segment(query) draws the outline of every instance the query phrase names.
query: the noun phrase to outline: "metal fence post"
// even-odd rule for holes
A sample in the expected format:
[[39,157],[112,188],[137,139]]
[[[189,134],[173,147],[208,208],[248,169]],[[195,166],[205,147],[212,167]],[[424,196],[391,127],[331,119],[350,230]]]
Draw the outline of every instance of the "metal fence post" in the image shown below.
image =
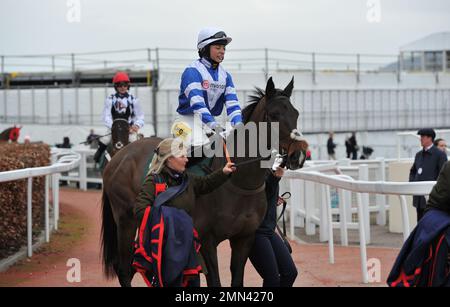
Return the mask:
[[72,86],[75,86],[75,82],[76,78],[75,73],[75,55],[73,52],[71,55],[71,60],[72,76]]
[[268,52],[268,48],[266,48],[264,49],[265,53],[265,80],[267,83],[269,76],[269,63]]
[[312,82],[314,86],[316,83],[316,64],[315,53],[312,53]]
[[77,86],[75,89],[75,123],[79,125],[80,124],[79,117],[79,89]]
[[50,114],[49,97],[49,90],[47,86],[45,90],[46,100],[46,121],[47,125],[50,124]]
[[91,86],[89,89],[90,111],[90,125],[93,126],[94,122],[94,116],[93,99],[93,89]]
[[356,80],[359,85],[360,81],[360,54],[355,55],[357,56],[357,63],[356,76]]
[[5,89],[6,89],[5,78],[5,57],[3,54],[1,57],[1,74],[2,88]]
[[22,120],[22,116],[21,112],[22,114],[21,105],[21,91],[20,86],[18,86],[17,90],[17,94],[18,102],[17,100],[18,106],[18,112],[17,116],[18,118],[18,122],[21,122]]
[[36,122],[36,116],[35,112],[36,114],[35,105],[35,90],[34,85],[31,90],[31,95],[32,95],[31,99],[32,103],[32,123],[35,124]]

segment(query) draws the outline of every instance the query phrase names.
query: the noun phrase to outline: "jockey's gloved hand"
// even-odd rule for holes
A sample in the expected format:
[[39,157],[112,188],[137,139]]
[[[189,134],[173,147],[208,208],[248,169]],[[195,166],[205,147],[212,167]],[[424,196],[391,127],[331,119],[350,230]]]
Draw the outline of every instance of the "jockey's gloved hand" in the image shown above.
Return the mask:
[[219,134],[225,130],[225,128],[223,128],[220,124],[216,123],[213,126],[212,124],[212,129],[214,130],[216,134]]

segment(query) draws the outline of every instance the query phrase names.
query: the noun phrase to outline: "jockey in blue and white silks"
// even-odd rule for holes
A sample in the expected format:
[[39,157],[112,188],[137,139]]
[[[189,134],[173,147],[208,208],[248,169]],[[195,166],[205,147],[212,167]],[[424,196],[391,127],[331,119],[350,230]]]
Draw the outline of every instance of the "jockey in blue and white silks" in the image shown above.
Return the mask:
[[[242,118],[241,109],[231,75],[219,64],[223,61],[225,52],[225,46],[229,44],[232,39],[219,29],[211,28],[205,28],[199,32],[197,47],[200,58],[187,67],[182,74],[181,81],[179,99],[179,104],[177,110],[179,115],[172,129],[172,133],[177,137],[177,131],[187,129],[204,130],[217,129],[219,125],[215,118],[221,114],[225,105],[228,118],[227,125],[230,128],[242,123]],[[192,145],[200,145],[206,142],[204,134],[201,136],[202,140],[194,136],[199,134],[194,131],[193,135]]]

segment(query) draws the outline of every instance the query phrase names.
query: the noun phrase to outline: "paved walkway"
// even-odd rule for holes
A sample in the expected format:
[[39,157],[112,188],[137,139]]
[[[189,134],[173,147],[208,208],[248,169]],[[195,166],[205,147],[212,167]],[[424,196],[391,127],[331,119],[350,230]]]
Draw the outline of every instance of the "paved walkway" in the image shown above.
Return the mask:
[[[0,274],[0,286],[119,286],[117,279],[107,280],[103,278],[100,257],[100,226],[101,193],[97,191],[82,192],[71,189],[62,189],[60,194],[61,204],[61,215],[60,230],[52,235],[51,242],[45,246],[29,260],[25,260],[6,271]],[[359,251],[358,247],[342,247],[336,246],[335,251],[336,264],[332,265],[328,263],[328,246],[323,244],[304,244],[292,242],[293,252],[293,257],[300,274],[296,281],[294,286],[366,286],[361,283],[361,277]],[[391,248],[372,248],[368,247],[368,258],[378,258],[381,262],[381,283],[372,283],[367,286],[383,286],[392,265],[399,250]],[[222,284],[229,287],[231,278],[229,271],[230,250],[228,242],[224,241],[218,248]],[[66,277],[69,269],[66,265],[69,258],[78,258],[81,263],[81,283],[69,283]],[[245,286],[261,286],[262,280],[249,262],[246,267]],[[146,286],[140,276],[136,275],[133,281],[133,286]],[[201,284],[205,285],[204,277]]]

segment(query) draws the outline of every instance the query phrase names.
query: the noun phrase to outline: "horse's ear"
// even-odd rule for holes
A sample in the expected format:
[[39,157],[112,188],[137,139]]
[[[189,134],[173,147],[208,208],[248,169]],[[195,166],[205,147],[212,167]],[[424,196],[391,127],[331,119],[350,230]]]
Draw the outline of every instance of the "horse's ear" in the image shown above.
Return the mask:
[[270,77],[267,82],[265,93],[265,95],[269,98],[275,95],[276,92],[274,83],[272,79],[272,77]]
[[289,97],[293,94],[292,93],[294,86],[294,76],[293,76],[290,82],[283,91],[284,94],[288,97]]

